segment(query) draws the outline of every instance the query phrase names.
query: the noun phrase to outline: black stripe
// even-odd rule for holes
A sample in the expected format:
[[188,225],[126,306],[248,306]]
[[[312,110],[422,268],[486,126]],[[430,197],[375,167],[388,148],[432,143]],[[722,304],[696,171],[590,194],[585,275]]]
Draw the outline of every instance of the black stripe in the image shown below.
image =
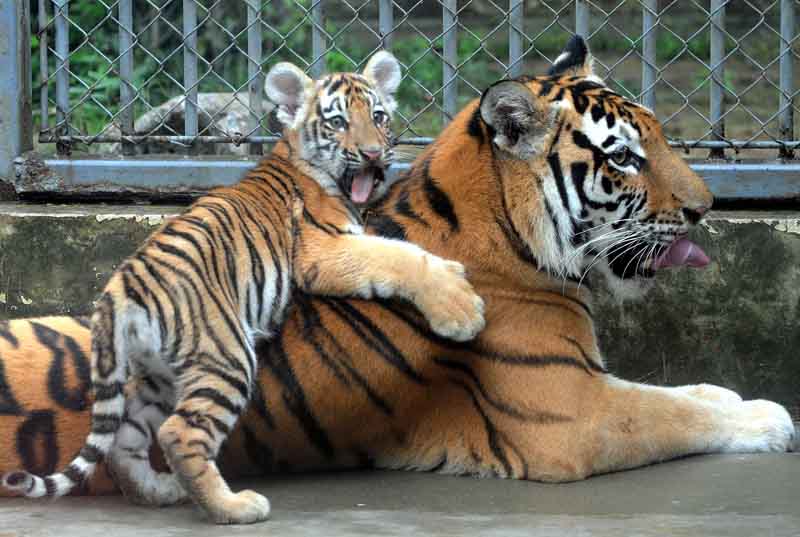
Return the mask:
[[141,435],[148,439],[150,438],[149,431],[136,421],[131,419],[123,419],[123,424],[130,426],[137,430]]
[[590,375],[592,375],[587,365],[574,357],[569,356],[549,355],[523,355],[505,354],[489,349],[481,348],[476,351],[476,356],[493,362],[519,366],[539,368],[554,366],[566,366],[580,369]]
[[567,215],[572,215],[570,206],[564,178],[561,167],[560,159],[557,153],[552,153],[546,158],[551,169],[561,199],[562,205]]
[[505,473],[505,477],[512,477],[512,467],[505,453],[500,445],[500,441],[496,428],[480,404],[477,398],[470,388],[465,384],[459,381],[453,381],[465,390],[472,400],[473,404],[483,421],[487,436],[488,445],[495,457],[503,467]]
[[391,342],[386,334],[371,320],[354,306],[353,303],[324,298],[320,300],[327,305],[331,310],[345,320],[356,334],[368,347],[374,351],[388,363],[416,383],[422,385],[427,384],[427,380],[408,362],[400,350]]
[[370,230],[383,237],[405,241],[407,238],[405,228],[400,224],[387,215],[376,215],[370,217],[368,220]]
[[267,345],[264,340],[260,340],[259,350],[258,354],[263,357],[263,362],[271,371],[273,375],[284,387],[283,398],[284,403],[291,414],[295,416],[312,444],[328,459],[333,460],[335,453],[333,445],[328,435],[314,415],[308,404],[305,393],[286,354],[281,337],[273,340]]
[[423,169],[424,189],[430,206],[433,211],[447,222],[450,227],[451,231],[457,231],[459,228],[459,221],[454,209],[452,202],[445,192],[438,187],[434,178],[430,177],[430,167],[431,159],[429,158],[423,165]]
[[57,489],[57,485],[55,481],[52,477],[45,477],[44,482],[46,490],[46,494],[48,497],[52,497],[56,495]]
[[2,320],[0,323],[0,337],[8,342],[12,347],[17,348],[19,343],[16,337],[9,328],[9,320]]
[[109,414],[92,414],[91,432],[98,434],[115,434],[121,425],[121,416]]
[[81,483],[85,479],[86,475],[83,471],[73,464],[70,464],[62,473],[73,483],[77,485]]
[[102,401],[112,399],[122,394],[123,394],[125,383],[117,381],[108,384],[102,383],[93,383],[92,388],[95,401]]
[[573,346],[578,349],[586,363],[589,368],[590,369],[603,374],[608,373],[606,369],[592,359],[590,357],[579,342],[573,338],[569,336],[560,336],[565,340]]
[[404,190],[399,193],[395,206],[395,210],[400,214],[426,227],[430,227],[429,223],[418,213],[411,207],[409,191]]
[[235,416],[238,416],[242,409],[222,393],[215,389],[207,387],[202,388],[198,388],[181,398],[183,402],[187,402],[193,399],[200,398],[209,400],[219,407],[223,408]]
[[481,383],[479,378],[472,368],[463,362],[445,358],[437,357],[434,362],[443,367],[463,373],[472,381],[480,394],[495,410],[519,420],[526,422],[540,424],[552,424],[572,421],[572,418],[560,414],[543,411],[522,411],[492,397]]
[[242,399],[249,400],[251,388],[248,384],[235,377],[222,369],[208,365],[203,365],[198,368],[199,370],[222,379],[238,391]]

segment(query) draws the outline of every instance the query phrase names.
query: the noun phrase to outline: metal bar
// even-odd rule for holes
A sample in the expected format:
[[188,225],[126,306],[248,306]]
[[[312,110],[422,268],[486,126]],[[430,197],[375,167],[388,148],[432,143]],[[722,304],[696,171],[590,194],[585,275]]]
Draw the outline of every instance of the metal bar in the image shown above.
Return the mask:
[[590,29],[589,20],[589,9],[586,0],[575,0],[576,8],[575,34],[588,38]]
[[[249,104],[251,124],[251,134],[255,136],[262,135],[261,123],[263,116],[263,103],[262,99],[264,80],[264,76],[261,70],[262,52],[262,32],[260,0],[247,0],[248,42],[248,78],[250,82],[248,88]],[[250,154],[257,155],[263,154],[263,145],[259,143],[250,143],[249,148]]]
[[197,108],[198,96],[197,42],[197,6],[194,0],[183,0],[183,37],[184,41],[183,50],[184,76],[183,80],[185,100],[185,136],[191,140],[197,136],[198,130],[198,112]]
[[[725,38],[724,29],[726,0],[711,0],[710,51],[710,63],[712,68],[710,94],[710,118],[712,125],[712,138],[716,140],[725,140],[724,119],[724,68],[723,61],[725,54]],[[724,151],[720,149],[715,149],[710,152],[709,158],[724,158]]]
[[[242,175],[256,164],[257,159],[221,159],[217,158],[171,159],[141,157],[135,160],[101,159],[45,159],[44,164],[50,172],[43,181],[41,174],[37,178],[35,170],[41,170],[41,161],[31,167],[34,174],[26,176],[26,160],[20,163],[22,175],[14,180],[14,186],[21,195],[56,191],[62,195],[76,194],[85,196],[88,186],[95,192],[107,187],[108,193],[135,190],[158,194],[180,193],[193,195],[211,187],[236,183]],[[690,167],[707,182],[717,200],[800,200],[800,163],[690,163]],[[409,163],[398,163],[391,166],[386,176],[390,182],[400,178],[410,169]]]
[[[120,111],[119,115],[120,129],[123,136],[128,136],[134,134],[134,109],[133,105],[135,94],[133,83],[133,0],[119,0],[119,14],[120,79]],[[135,149],[132,143],[123,140],[122,145],[123,155],[135,155]]]
[[0,178],[11,180],[15,174],[15,159],[25,151],[32,149],[32,140],[30,48],[31,44],[30,39],[29,2],[0,2],[0,79]]
[[[91,136],[75,135],[62,137],[42,133],[38,138],[39,143],[48,143],[61,142],[69,144],[78,142],[87,144],[98,143],[118,143],[127,140],[136,143],[146,142],[187,144],[193,141],[200,143],[231,143],[235,145],[240,145],[246,143],[273,143],[280,140],[280,136],[244,136],[240,137],[222,136],[181,136],[159,135],[135,135],[126,137],[116,136]],[[687,150],[696,149],[778,149],[784,147],[792,150],[800,148],[800,140],[752,140],[748,141],[734,140],[717,141],[705,140],[675,140],[667,142],[670,146]],[[435,138],[427,137],[398,138],[397,144],[424,146],[433,142]]]
[[38,5],[39,43],[40,75],[40,129],[46,132],[49,128],[49,114],[48,59],[49,35],[47,28],[47,0],[39,0]]
[[[69,135],[69,44],[69,24],[67,18],[69,0],[53,0],[54,8],[55,43],[56,53],[56,130],[59,135]],[[69,154],[69,146],[57,145],[58,154]]]
[[[780,45],[780,73],[779,77],[780,97],[779,134],[781,139],[792,139],[794,135],[793,118],[793,67],[794,59],[792,51],[792,41],[796,33],[795,20],[795,0],[781,0],[780,23],[781,40]],[[793,158],[793,152],[783,147],[779,151],[780,158]]]
[[458,86],[456,77],[458,60],[457,53],[457,0],[441,0],[442,8],[443,40],[443,60],[442,64],[443,72],[443,122],[447,123],[457,112],[457,100]]
[[658,78],[658,72],[656,66],[657,27],[658,21],[658,0],[645,0],[642,2],[643,10],[643,37],[642,74],[642,91],[641,100],[642,104],[651,110],[655,110],[656,98],[655,86]]
[[312,63],[309,68],[309,73],[312,78],[317,79],[322,77],[326,71],[326,63],[325,54],[327,47],[326,38],[324,28],[325,21],[323,7],[323,0],[317,0],[312,5],[311,11],[312,17]]
[[393,0],[379,0],[379,32],[381,36],[381,47],[385,49],[391,49],[394,38],[393,32],[394,24]]
[[509,26],[509,58],[507,74],[511,77],[517,77],[522,74],[523,38],[524,6],[524,0],[509,0],[509,12],[508,16]]

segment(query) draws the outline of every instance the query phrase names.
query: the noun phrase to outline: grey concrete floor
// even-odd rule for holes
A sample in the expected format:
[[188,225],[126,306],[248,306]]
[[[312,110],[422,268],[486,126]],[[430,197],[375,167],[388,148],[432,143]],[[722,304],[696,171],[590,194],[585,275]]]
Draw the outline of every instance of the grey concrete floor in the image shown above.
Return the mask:
[[250,535],[291,536],[451,536],[474,535],[497,537],[536,536],[772,536],[800,536],[800,453],[777,455],[734,455],[693,457],[631,471],[601,476],[581,482],[559,485],[402,472],[347,472],[268,477],[234,484],[236,488],[251,487],[268,496],[273,506],[272,520],[253,526],[218,527],[208,524],[191,505],[158,509],[132,506],[119,497],[91,498],[67,498],[52,502],[17,499],[0,500],[0,537],[116,537]]

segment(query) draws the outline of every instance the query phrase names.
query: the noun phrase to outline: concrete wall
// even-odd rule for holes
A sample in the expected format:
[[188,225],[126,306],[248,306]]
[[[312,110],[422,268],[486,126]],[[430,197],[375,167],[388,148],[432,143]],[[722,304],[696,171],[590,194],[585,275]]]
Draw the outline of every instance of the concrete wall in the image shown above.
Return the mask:
[[[769,397],[792,407],[796,417],[800,416],[800,212],[737,213],[715,213],[694,236],[714,261],[706,270],[676,270],[660,275],[657,286],[645,302],[620,304],[604,294],[599,300],[600,336],[612,371],[628,379],[671,384],[707,381],[731,387],[747,397]],[[51,206],[0,203],[0,319],[59,313],[86,315],[115,264],[125,257],[167,216],[181,210],[177,207]]]

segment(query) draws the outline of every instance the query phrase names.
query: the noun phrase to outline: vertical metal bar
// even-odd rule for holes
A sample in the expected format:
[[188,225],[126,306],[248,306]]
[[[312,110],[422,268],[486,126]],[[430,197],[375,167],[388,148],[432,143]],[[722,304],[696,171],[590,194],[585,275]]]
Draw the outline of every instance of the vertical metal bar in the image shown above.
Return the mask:
[[[251,117],[251,136],[259,136],[263,134],[261,124],[263,114],[262,97],[263,93],[264,76],[261,70],[262,48],[261,0],[247,0],[248,46],[248,78],[250,82],[248,88],[249,105]],[[263,155],[263,145],[259,143],[249,143],[249,153],[255,155]]]
[[[710,62],[712,69],[712,77],[710,91],[710,119],[712,123],[712,139],[717,140],[724,140],[725,134],[723,115],[724,111],[724,69],[723,60],[725,53],[725,38],[724,34],[725,8],[728,0],[711,0],[710,53]],[[724,149],[711,149],[709,158],[724,158]]]
[[195,0],[183,0],[183,44],[184,78],[183,83],[184,87],[185,109],[185,136],[194,136],[198,135],[198,112],[197,107],[198,93],[197,80],[198,76],[197,57],[197,8]]
[[576,23],[575,21],[576,34],[585,37],[583,38],[588,38],[590,29],[589,22],[589,9],[585,0],[575,0],[576,8]]
[[443,36],[443,122],[446,123],[456,114],[458,85],[456,80],[458,59],[457,54],[457,32],[456,28],[457,18],[457,0],[441,0],[442,8]]
[[[69,134],[69,59],[69,24],[67,19],[69,0],[53,0],[54,8],[54,14],[56,61],[56,135],[65,136]],[[59,154],[69,153],[69,149],[66,144],[57,144],[57,150]]]
[[[133,72],[133,0],[120,0],[118,5],[119,13],[119,36],[120,58],[120,110],[119,119],[122,136],[134,134],[134,113],[133,104],[135,93],[135,89],[132,82]],[[134,143],[122,141],[122,150],[124,155],[135,155]]]
[[642,91],[641,100],[642,104],[651,110],[655,110],[656,97],[655,86],[658,74],[656,66],[657,27],[658,21],[658,0],[645,0],[642,2],[643,10],[643,32]]
[[316,0],[312,5],[311,11],[312,17],[312,63],[309,69],[310,76],[315,79],[322,77],[326,71],[326,66],[325,53],[327,46],[324,28],[325,21],[323,7],[323,0]]
[[38,4],[39,44],[40,74],[40,105],[41,109],[40,128],[42,132],[47,132],[49,125],[49,96],[48,92],[49,88],[48,79],[48,58],[49,36],[47,29],[47,0],[39,0]]
[[523,0],[509,0],[509,61],[508,74],[511,78],[520,76],[522,70],[523,42],[523,38],[524,4]]
[[0,2],[0,79],[0,178],[12,180],[14,176],[14,159],[32,148],[32,119],[31,100],[30,39],[29,2]]
[[[793,64],[792,41],[796,33],[795,20],[795,0],[781,0],[780,23],[781,40],[780,47],[780,77],[779,81],[780,91],[780,106],[779,125],[780,139],[785,140],[794,140],[793,113]],[[793,151],[782,147],[778,155],[782,158],[793,158]]]
[[379,0],[379,30],[381,37],[381,47],[385,49],[391,49],[392,44],[394,37],[392,31],[394,27],[393,6],[393,0]]

